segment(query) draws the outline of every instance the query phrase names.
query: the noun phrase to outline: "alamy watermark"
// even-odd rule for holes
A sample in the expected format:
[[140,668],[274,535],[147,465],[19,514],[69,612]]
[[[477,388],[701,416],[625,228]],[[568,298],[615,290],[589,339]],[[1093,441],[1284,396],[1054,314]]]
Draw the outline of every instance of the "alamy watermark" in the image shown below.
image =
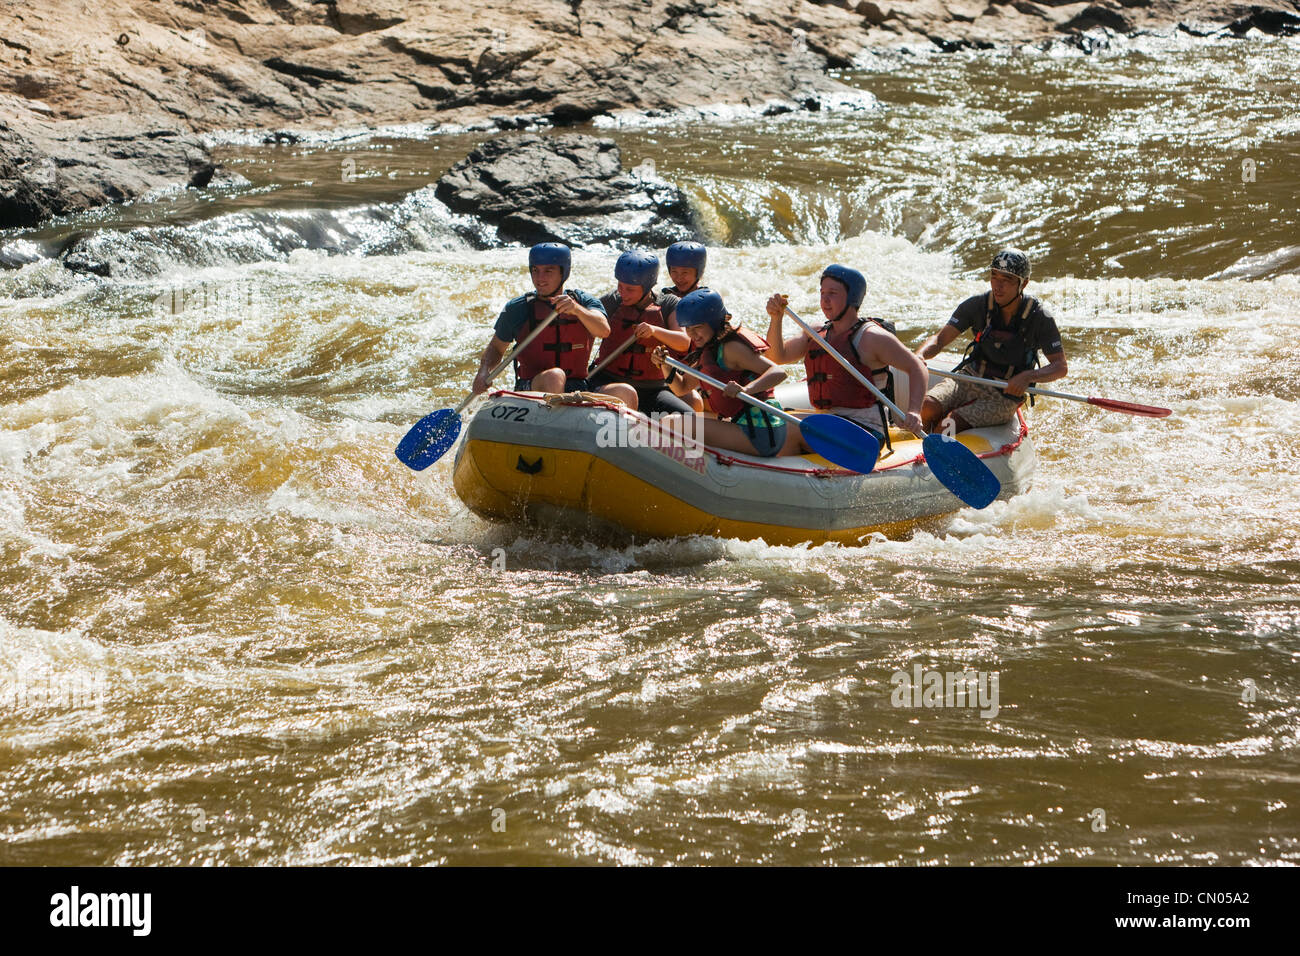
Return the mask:
[[641,416],[636,417],[612,412],[600,412],[598,416],[597,446],[601,448],[648,448],[660,450],[679,450],[682,458],[700,458],[704,455],[702,415],[694,414],[688,416],[672,415],[674,422],[671,426],[664,420],[671,416],[656,412],[647,417]]
[[98,673],[91,675],[58,673],[47,668],[19,666],[12,684],[0,685],[0,708],[10,710],[25,708],[76,709],[88,708],[103,711],[106,696],[106,682],[104,676]]
[[43,157],[34,162],[24,170],[26,177],[32,182],[40,185],[53,186],[56,182],[58,177],[56,164],[48,157]]
[[980,717],[991,718],[999,714],[1000,672],[968,670],[943,672],[935,670],[924,670],[918,662],[910,672],[901,670],[892,673],[890,681],[894,688],[891,694],[891,704],[898,708],[924,707],[928,708],[979,707]]
[[249,280],[236,280],[224,282],[175,283],[165,289],[154,298],[154,303],[160,315],[175,315],[213,310],[223,314],[247,318],[260,312],[264,303],[264,295],[259,285]]
[[139,937],[148,936],[151,931],[151,893],[129,892],[83,892],[78,885],[72,885],[68,893],[57,893],[51,896],[49,922],[52,927],[66,928],[89,927],[117,927],[130,929],[133,935]]

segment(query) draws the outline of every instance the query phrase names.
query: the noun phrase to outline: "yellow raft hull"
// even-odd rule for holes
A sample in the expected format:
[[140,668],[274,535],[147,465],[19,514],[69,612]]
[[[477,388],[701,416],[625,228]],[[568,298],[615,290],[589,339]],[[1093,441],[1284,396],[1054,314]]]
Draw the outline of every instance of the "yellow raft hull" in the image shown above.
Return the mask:
[[[755,540],[784,545],[833,542],[857,544],[876,532],[894,538],[965,506],[935,479],[921,457],[921,441],[896,431],[892,449],[869,476],[842,472],[816,456],[768,459],[695,448],[659,447],[655,427],[638,434],[633,425],[645,419],[610,403],[559,404],[538,393],[502,392],[491,396],[470,421],[455,460],[453,480],[458,497],[478,516],[502,522],[560,523],[577,529],[615,527],[646,538],[700,535]],[[1028,490],[1035,454],[1022,419],[998,429],[977,429],[958,438],[983,458],[1003,484],[1002,498]]]

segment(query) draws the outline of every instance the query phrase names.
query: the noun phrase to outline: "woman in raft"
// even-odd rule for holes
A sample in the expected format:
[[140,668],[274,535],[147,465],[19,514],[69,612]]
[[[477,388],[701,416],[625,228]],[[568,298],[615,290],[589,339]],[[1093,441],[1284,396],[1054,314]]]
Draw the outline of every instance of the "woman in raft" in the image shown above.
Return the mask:
[[[717,389],[688,374],[682,373],[670,385],[676,394],[685,395],[697,387],[703,391],[707,407],[717,418],[698,417],[700,430],[696,435],[705,445],[762,457],[799,454],[801,440],[798,428],[735,397],[742,392],[774,405],[773,390],[787,374],[763,355],[768,343],[752,332],[729,322],[731,318],[719,294],[703,287],[687,294],[678,304],[674,313],[678,323],[690,338],[693,350],[684,361],[703,373],[727,384],[725,390]],[[674,431],[684,431],[685,423],[675,416],[663,420]],[[661,365],[663,351],[656,349],[652,361]]]
[[[659,273],[659,260],[655,254],[642,250],[630,250],[621,254],[615,265],[616,289],[600,299],[612,328],[610,334],[602,340],[596,364],[606,366],[587,379],[587,388],[620,398],[629,408],[648,414],[690,413],[693,407],[670,391],[663,366],[652,363],[649,353],[657,346],[665,346],[682,355],[690,349],[690,341],[666,308],[663,296],[653,289]],[[630,338],[636,340],[620,354],[605,363]]]

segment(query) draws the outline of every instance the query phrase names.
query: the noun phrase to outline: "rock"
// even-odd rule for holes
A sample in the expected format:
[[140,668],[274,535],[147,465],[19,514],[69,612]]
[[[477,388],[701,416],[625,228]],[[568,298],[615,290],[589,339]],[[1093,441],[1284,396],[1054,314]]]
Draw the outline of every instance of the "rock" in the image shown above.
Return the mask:
[[1192,36],[1201,38],[1215,36],[1227,32],[1227,26],[1198,20],[1178,22],[1177,29]]
[[869,0],[862,0],[855,6],[855,11],[871,25],[880,25],[893,14],[893,10],[887,11],[883,10],[880,6]]
[[1071,35],[1063,41],[1067,45],[1072,46],[1090,55],[1112,49],[1113,41],[1118,38],[1115,32],[1105,27],[1094,27],[1085,31]]
[[1120,33],[1127,33],[1132,31],[1134,27],[1133,22],[1118,9],[1098,4],[1091,4],[1083,10],[1057,27],[1058,32],[1081,32],[1100,27]]
[[387,28],[403,22],[406,18],[402,3],[398,0],[336,0],[333,4],[338,26],[343,33],[357,35]]
[[120,111],[165,114],[195,130],[259,127],[372,125],[436,120],[470,125],[506,113],[539,114],[557,123],[576,123],[613,110],[694,107],[722,102],[758,106],[777,100],[797,101],[800,93],[841,94],[849,88],[827,74],[827,66],[848,66],[865,44],[864,20],[846,0],[824,7],[801,0],[486,0],[466,8],[435,0],[244,0],[200,4],[191,0],[96,0],[96,17],[84,17],[80,1],[55,4],[0,4],[0,87],[48,104],[58,120]]
[[[1060,33],[1092,38],[1065,43],[1096,49],[1115,36],[1172,25],[1193,36],[1300,33],[1300,2],[1247,4],[1236,0],[778,0],[483,0],[469,8],[435,0],[149,0],[67,0],[61,3],[0,3],[0,225],[22,223],[132,196],[166,183],[202,184],[212,163],[190,132],[250,127],[276,131],[273,142],[293,142],[289,126],[322,128],[393,123],[454,123],[477,129],[576,124],[619,110],[658,112],[723,103],[766,109],[813,108],[853,92],[827,71],[847,67],[870,45],[920,49],[925,43],[950,51],[1031,42]],[[64,124],[80,124],[90,138],[82,142]],[[153,132],[129,135],[131,124]]]
[[1252,28],[1257,29],[1266,34],[1288,36],[1300,33],[1300,16],[1291,12],[1274,8],[1253,7],[1249,15],[1236,19],[1228,25],[1228,29],[1237,36],[1243,36]]
[[75,241],[67,248],[61,258],[63,265],[69,270],[77,273],[107,277],[111,275],[111,265],[106,259],[94,252],[83,238]]
[[505,134],[480,145],[439,179],[434,195],[450,208],[495,225],[501,240],[530,244],[543,241],[559,241],[578,246],[604,241],[616,245],[661,247],[678,240],[699,238],[686,198],[679,189],[651,175],[623,172],[619,148],[611,141],[580,134],[545,136],[533,133]]
[[71,214],[102,204],[132,199],[158,187],[179,184],[196,187],[206,186],[217,168],[197,136],[155,119],[140,119],[122,113],[85,119],[54,122],[39,120],[0,120],[0,228],[28,227],[48,217]]

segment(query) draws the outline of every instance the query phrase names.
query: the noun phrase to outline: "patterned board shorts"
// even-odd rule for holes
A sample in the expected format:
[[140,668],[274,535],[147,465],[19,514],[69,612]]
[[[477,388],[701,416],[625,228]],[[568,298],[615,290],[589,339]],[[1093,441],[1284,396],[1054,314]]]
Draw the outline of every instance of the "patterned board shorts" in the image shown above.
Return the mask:
[[1004,424],[1014,418],[1021,401],[1006,397],[998,388],[948,379],[944,379],[927,393],[927,397],[939,403],[947,413],[956,412],[970,427],[988,427]]

